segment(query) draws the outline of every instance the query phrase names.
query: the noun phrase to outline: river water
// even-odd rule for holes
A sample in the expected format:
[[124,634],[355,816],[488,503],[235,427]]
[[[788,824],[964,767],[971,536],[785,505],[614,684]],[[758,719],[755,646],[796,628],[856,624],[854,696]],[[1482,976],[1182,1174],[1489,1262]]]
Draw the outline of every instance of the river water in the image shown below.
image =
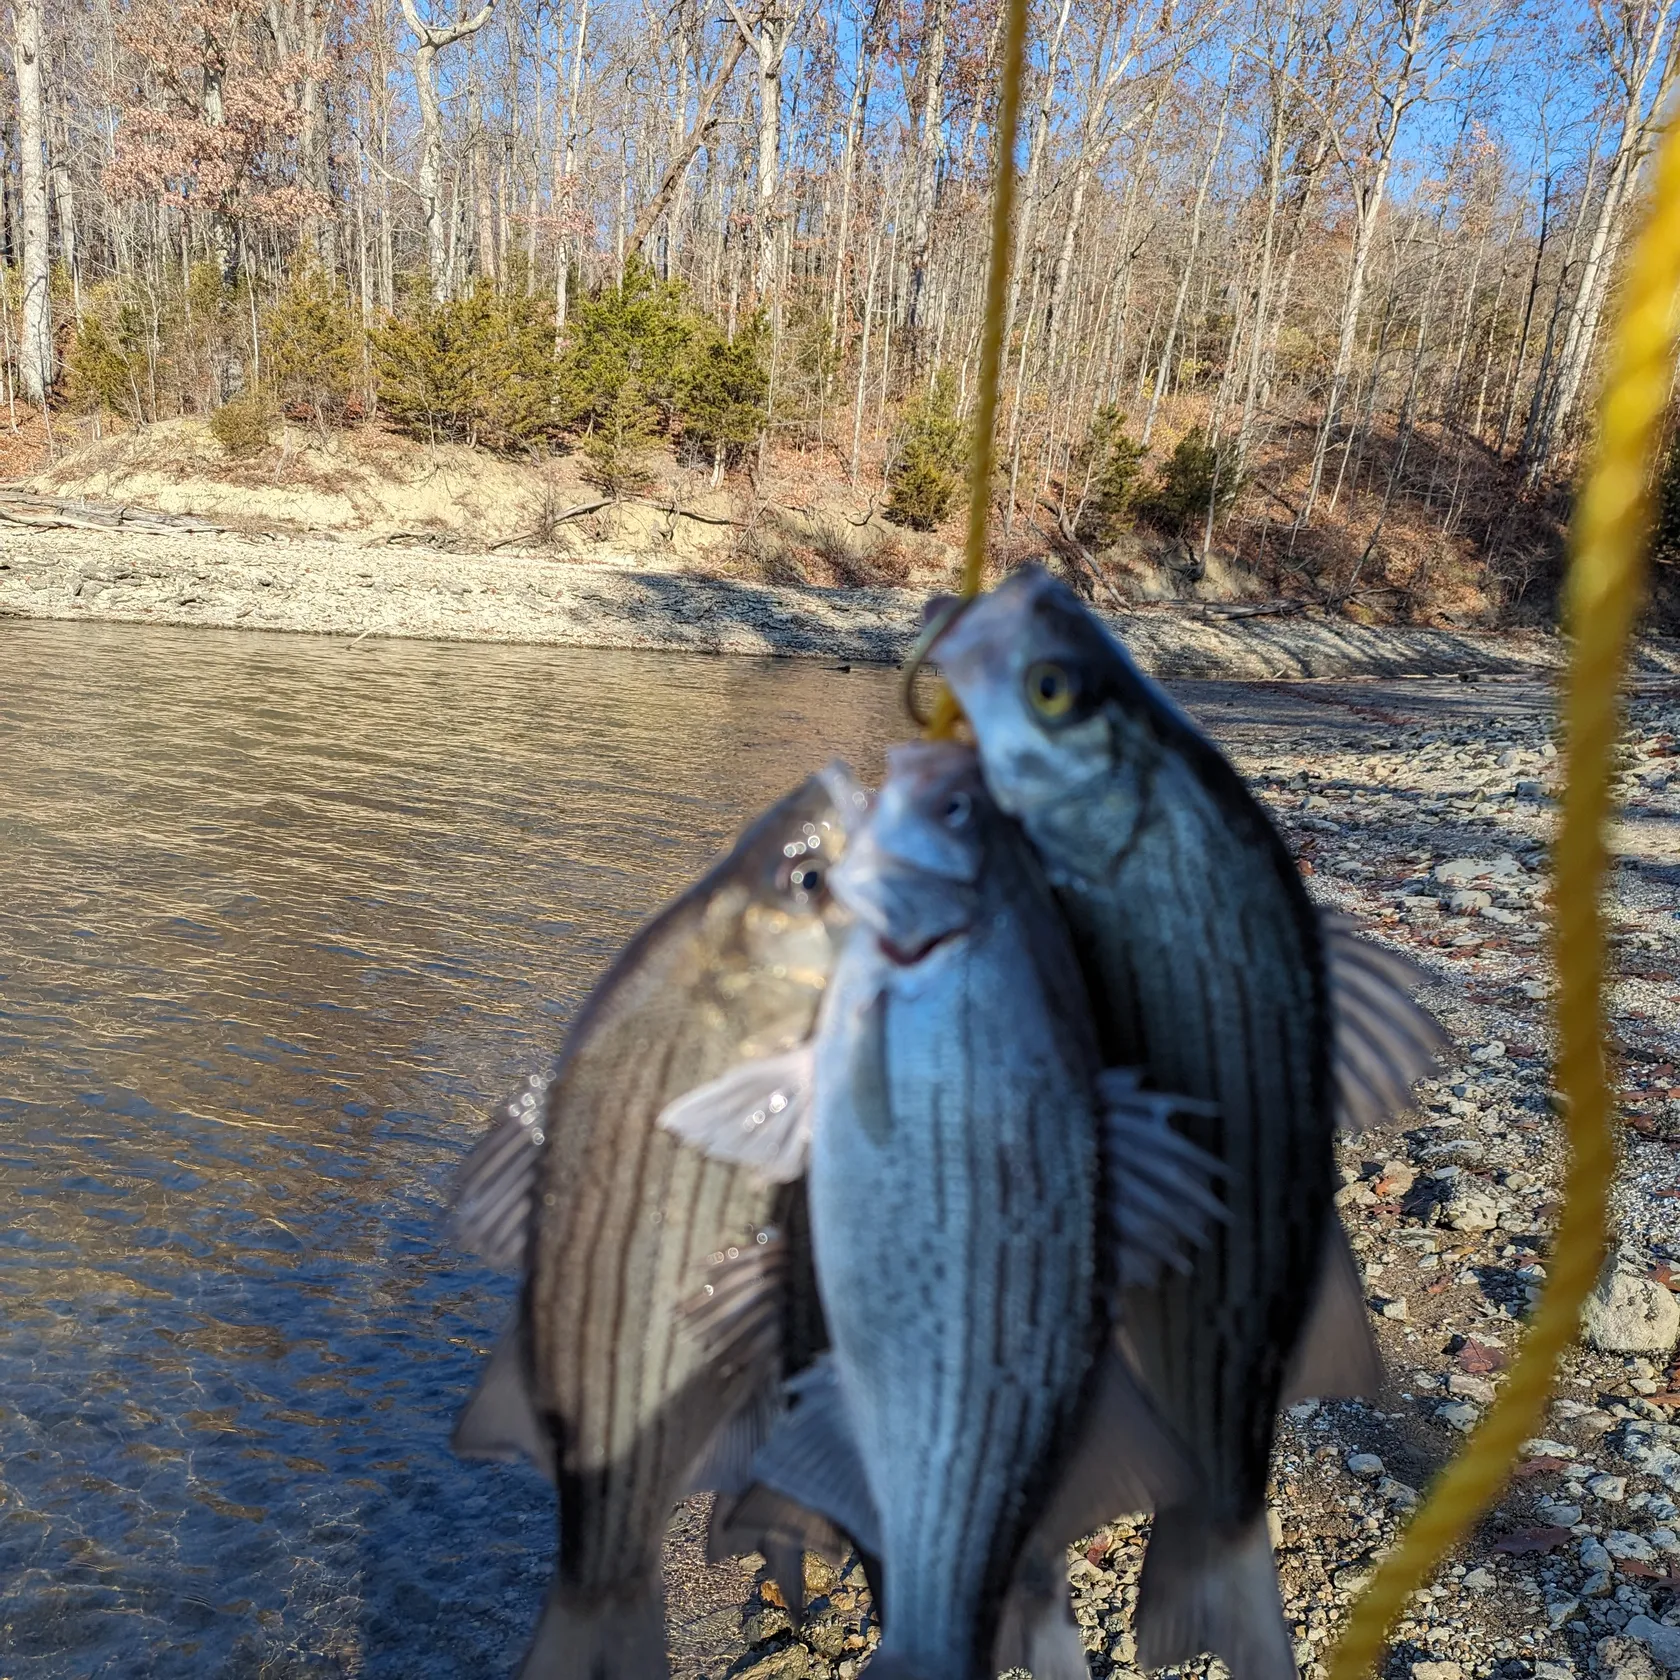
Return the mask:
[[512,1285],[450,1248],[441,1215],[487,1103],[551,1056],[578,1001],[627,935],[756,809],[833,752],[873,775],[884,743],[903,732],[893,673],[816,664],[457,644],[375,643],[192,630],[24,623],[0,625],[0,1667],[7,1680],[105,1676],[493,1676],[510,1672],[532,1624],[552,1559],[553,1498],[533,1471],[456,1462],[446,1437],[508,1304]]

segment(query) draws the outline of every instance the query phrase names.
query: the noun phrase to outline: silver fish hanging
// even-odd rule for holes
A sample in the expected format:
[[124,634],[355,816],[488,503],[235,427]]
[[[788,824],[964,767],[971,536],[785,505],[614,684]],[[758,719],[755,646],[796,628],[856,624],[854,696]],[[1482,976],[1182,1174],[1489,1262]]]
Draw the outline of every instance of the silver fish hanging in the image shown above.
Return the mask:
[[843,767],[834,766],[795,789],[747,829],[724,859],[634,937],[581,1010],[552,1074],[532,1081],[505,1106],[468,1163],[458,1189],[457,1225],[467,1245],[524,1278],[519,1305],[454,1433],[463,1456],[530,1457],[557,1484],[559,1525],[557,1573],[521,1673],[525,1680],[657,1680],[668,1673],[660,1571],[661,1546],[673,1504],[690,1491],[738,1483],[781,1402],[782,1363],[805,1364],[821,1331],[790,1323],[776,1344],[728,1363],[714,1360],[686,1328],[686,1314],[708,1257],[769,1247],[769,1228],[787,1217],[788,1191],[757,1174],[706,1160],[654,1124],[671,1099],[736,1065],[807,1042],[834,963],[837,919],[826,882],[868,800]]
[[1295,1668],[1267,1534],[1263,1503],[1277,1408],[1292,1395],[1370,1393],[1381,1377],[1354,1264],[1333,1208],[1332,1142],[1338,1114],[1356,1125],[1406,1106],[1410,1084],[1434,1064],[1442,1033],[1411,997],[1417,971],[1316,912],[1282,841],[1233,768],[1066,589],[1035,568],[1024,568],[959,613],[933,650],[972,727],[991,795],[1023,824],[1069,924],[1089,987],[1104,1060],[1142,1069],[1155,1085],[1204,1102],[1177,1121],[1183,1134],[1222,1164],[1229,1218],[1196,1255],[1193,1270],[1126,1293],[1122,1336],[1201,1474],[1198,1495],[1158,1513],[1138,1593],[1138,1664],[1171,1665],[1213,1650],[1240,1680],[1293,1680]]

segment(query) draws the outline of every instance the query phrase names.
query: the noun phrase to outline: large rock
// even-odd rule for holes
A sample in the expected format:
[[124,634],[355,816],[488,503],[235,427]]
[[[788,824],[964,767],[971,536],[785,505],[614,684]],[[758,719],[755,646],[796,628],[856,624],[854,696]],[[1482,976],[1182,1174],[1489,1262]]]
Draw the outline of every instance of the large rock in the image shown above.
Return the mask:
[[1623,1631],[1626,1637],[1637,1640],[1648,1649],[1658,1665],[1667,1670],[1680,1669],[1680,1628],[1667,1626],[1643,1615],[1637,1615],[1630,1619]]
[[1680,1336],[1680,1303],[1665,1286],[1644,1275],[1637,1256],[1621,1249],[1611,1258],[1586,1304],[1582,1321],[1588,1341],[1604,1352],[1624,1354],[1669,1353]]

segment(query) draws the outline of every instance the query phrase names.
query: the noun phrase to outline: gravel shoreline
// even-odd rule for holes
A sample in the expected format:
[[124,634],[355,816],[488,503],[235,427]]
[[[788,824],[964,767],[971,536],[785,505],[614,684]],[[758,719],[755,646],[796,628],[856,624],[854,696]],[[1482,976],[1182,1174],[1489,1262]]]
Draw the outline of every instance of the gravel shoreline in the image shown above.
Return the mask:
[[[97,531],[0,528],[0,616],[243,628],[343,636],[487,641],[884,662],[901,661],[914,641],[924,595],[909,590],[796,587],[707,578],[634,561],[581,563],[512,552],[466,555],[325,541]],[[1560,638],[1537,634],[1495,636],[1454,631],[1370,628],[1305,613],[1221,621],[1190,610],[1142,608],[1117,621],[1140,664],[1160,676],[1266,679],[1530,672],[1555,669],[1563,656]],[[1641,653],[1647,670],[1680,672],[1680,644],[1650,644]]]

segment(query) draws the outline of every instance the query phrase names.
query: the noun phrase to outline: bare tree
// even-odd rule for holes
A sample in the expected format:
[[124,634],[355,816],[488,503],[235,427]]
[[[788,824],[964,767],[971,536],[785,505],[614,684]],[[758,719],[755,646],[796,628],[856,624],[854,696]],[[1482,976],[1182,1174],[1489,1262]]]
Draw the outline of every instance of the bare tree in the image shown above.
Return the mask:
[[449,294],[449,245],[454,223],[446,231],[441,193],[443,162],[443,121],[437,85],[437,57],[443,50],[478,33],[490,19],[495,0],[489,0],[475,16],[439,29],[422,20],[414,0],[401,0],[403,15],[415,37],[414,78],[421,128],[418,186],[425,231],[427,270],[432,296],[440,301]]
[[50,311],[50,278],[47,179],[42,93],[41,0],[14,0],[14,67],[18,93],[18,129],[21,158],[20,170],[23,307],[18,359],[18,383],[27,401],[43,406],[55,373]]

